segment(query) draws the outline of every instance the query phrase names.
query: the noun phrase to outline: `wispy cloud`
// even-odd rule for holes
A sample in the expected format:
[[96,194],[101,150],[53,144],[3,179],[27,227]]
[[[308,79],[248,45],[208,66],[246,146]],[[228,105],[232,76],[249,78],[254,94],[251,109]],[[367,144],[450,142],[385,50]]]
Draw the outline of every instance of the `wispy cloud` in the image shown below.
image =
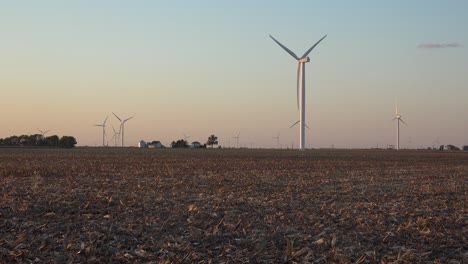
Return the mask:
[[432,49],[449,48],[457,48],[461,47],[461,45],[457,43],[441,44],[425,43],[427,44],[421,44],[417,46],[417,48],[422,49]]

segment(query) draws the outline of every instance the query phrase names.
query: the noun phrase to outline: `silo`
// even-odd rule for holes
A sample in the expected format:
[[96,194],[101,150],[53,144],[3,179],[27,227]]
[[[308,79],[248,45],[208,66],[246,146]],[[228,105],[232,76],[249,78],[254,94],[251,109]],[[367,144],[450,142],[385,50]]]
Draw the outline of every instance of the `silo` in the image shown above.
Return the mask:
[[142,140],[138,143],[138,147],[141,148],[146,148],[147,146],[146,142]]

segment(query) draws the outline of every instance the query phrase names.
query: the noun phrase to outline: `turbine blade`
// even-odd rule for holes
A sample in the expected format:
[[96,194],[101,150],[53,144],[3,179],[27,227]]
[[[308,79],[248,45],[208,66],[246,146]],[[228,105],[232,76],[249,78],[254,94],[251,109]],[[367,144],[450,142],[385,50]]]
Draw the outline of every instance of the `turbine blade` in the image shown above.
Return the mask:
[[395,117],[391,120],[393,121],[398,118],[396,117]]
[[52,131],[50,129],[46,131],[45,130],[44,134],[49,133],[47,132]]
[[408,125],[400,118],[399,120],[405,124],[407,127]]
[[299,120],[292,125],[289,127],[292,128],[293,127],[300,122]]
[[37,128],[38,131],[42,134],[44,134],[44,132]]
[[308,50],[304,53],[304,55],[299,59],[303,59],[306,58],[311,51],[326,37],[328,36],[326,35],[323,37]]
[[298,62],[297,78],[297,107],[299,111],[299,92],[300,80],[300,76],[301,64],[299,63]]
[[105,125],[107,120],[109,116],[107,116],[103,123],[103,125]]
[[309,126],[306,124],[305,123],[305,127],[309,129],[310,130]]
[[299,60],[299,59],[295,53],[290,50],[285,46],[275,39],[273,36],[269,35],[275,42],[287,52],[293,57],[297,60]]
[[122,122],[125,122],[133,118],[134,116],[131,117],[126,119]]
[[112,112],[113,116],[114,115],[121,123],[122,121],[116,114]]

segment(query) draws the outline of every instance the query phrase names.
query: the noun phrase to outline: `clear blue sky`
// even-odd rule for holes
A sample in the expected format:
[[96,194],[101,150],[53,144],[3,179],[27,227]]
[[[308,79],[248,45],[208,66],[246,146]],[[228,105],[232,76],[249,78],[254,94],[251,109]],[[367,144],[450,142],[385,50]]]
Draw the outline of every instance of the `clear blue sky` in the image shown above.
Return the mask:
[[[249,147],[277,147],[273,137],[280,133],[281,145],[298,145],[298,128],[289,128],[298,118],[296,103],[296,62],[269,38],[269,33],[300,55],[324,35],[329,36],[310,53],[311,61],[306,67],[306,118],[309,128],[306,139],[307,147],[373,147],[395,143],[394,100],[398,96],[399,109],[408,126],[401,127],[401,147],[432,146],[437,139],[440,144],[468,145],[468,50],[468,37],[466,33],[468,1],[169,1],[45,1],[0,1],[0,95],[0,137],[36,133],[36,128],[53,130],[49,133],[75,136],[80,145],[100,145],[102,131],[91,125],[101,123],[112,111],[124,117],[136,116],[126,124],[126,142],[134,146],[138,140],[160,140],[166,144],[187,134],[191,140],[205,141],[210,134],[218,135],[221,145],[236,145],[233,137],[240,133],[240,143]],[[118,128],[117,120],[110,115],[107,130],[110,138],[113,125]]]

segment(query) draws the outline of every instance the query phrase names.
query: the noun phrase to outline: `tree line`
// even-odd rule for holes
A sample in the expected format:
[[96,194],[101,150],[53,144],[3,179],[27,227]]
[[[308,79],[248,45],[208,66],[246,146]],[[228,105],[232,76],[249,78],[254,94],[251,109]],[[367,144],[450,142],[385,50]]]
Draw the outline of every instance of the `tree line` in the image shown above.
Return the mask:
[[47,147],[68,148],[73,148],[77,143],[76,139],[72,136],[63,136],[60,138],[56,135],[45,137],[40,134],[34,134],[32,135],[11,136],[9,137],[0,139],[0,146],[7,147],[35,146],[36,147]]
[[[208,146],[214,147],[214,145],[218,145],[218,143],[217,136],[213,135],[211,135],[210,137],[209,135],[207,142],[199,147],[200,148],[205,148]],[[187,148],[189,147],[189,143],[185,140],[183,139],[179,139],[181,140],[174,141],[171,143],[171,147],[174,148]]]

